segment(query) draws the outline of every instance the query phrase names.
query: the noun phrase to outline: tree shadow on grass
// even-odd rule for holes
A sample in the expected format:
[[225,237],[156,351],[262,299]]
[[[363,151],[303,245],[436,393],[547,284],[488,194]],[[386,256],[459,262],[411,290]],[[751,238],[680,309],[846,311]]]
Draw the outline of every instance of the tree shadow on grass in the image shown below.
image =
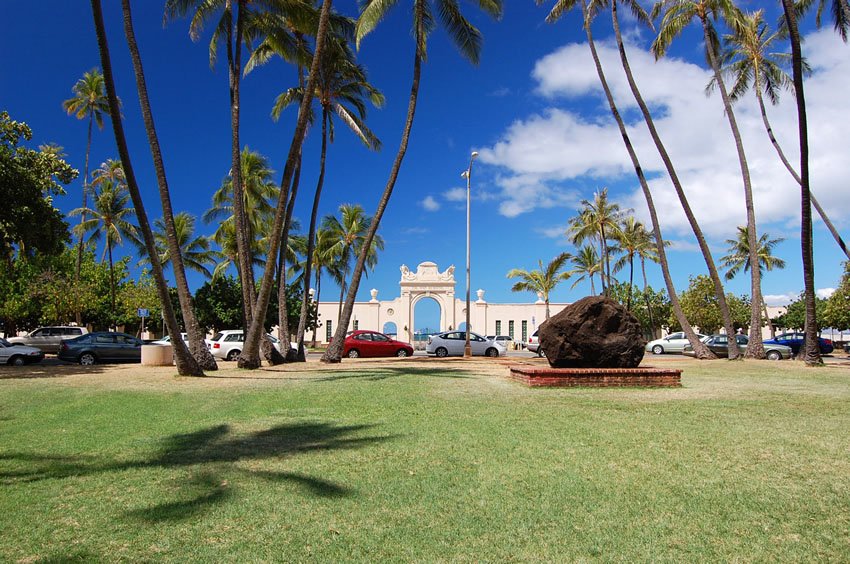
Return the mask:
[[457,372],[438,368],[385,367],[377,369],[365,369],[361,370],[351,369],[334,371],[333,375],[314,379],[317,382],[325,382],[351,379],[355,379],[369,381],[377,381],[406,376],[431,377],[445,379],[466,379],[471,377]]
[[151,457],[127,461],[111,461],[89,456],[46,456],[23,452],[0,454],[0,460],[25,466],[21,469],[0,470],[0,484],[9,485],[52,479],[61,479],[138,469],[158,468],[175,469],[185,467],[200,466],[200,474],[188,479],[174,499],[153,506],[127,511],[126,516],[147,522],[176,521],[195,516],[210,507],[228,500],[233,494],[234,482],[221,477],[239,475],[246,478],[258,478],[278,483],[293,483],[309,494],[317,497],[334,498],[354,495],[354,490],[317,477],[288,472],[258,471],[239,468],[234,463],[249,460],[279,459],[309,452],[361,448],[395,438],[391,436],[359,436],[373,425],[352,425],[344,426],[320,422],[302,422],[277,426],[248,433],[235,433],[225,424],[165,437],[158,452]]

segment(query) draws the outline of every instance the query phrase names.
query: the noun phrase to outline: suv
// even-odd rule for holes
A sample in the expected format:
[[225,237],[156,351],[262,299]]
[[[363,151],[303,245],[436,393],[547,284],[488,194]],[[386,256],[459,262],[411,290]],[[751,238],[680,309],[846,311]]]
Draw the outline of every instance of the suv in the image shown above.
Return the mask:
[[61,341],[78,337],[88,333],[87,328],[78,326],[52,326],[38,328],[24,336],[20,337],[13,337],[8,339],[9,343],[24,345],[34,347],[39,349],[45,353],[55,354],[59,352]]

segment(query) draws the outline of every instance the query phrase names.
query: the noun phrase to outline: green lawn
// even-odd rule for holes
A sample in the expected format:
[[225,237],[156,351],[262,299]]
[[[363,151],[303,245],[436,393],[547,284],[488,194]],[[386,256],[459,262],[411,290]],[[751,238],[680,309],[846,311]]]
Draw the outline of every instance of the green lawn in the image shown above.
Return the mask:
[[[799,363],[663,361],[664,365],[684,367],[683,389],[528,389],[485,369],[490,361],[347,363],[327,371],[312,363],[303,371],[242,373],[229,368],[208,379],[178,379],[165,370],[68,368],[61,377],[22,378],[23,369],[0,369],[0,561],[51,562],[78,561],[574,561],[578,560],[661,561],[846,561],[850,556],[850,368],[805,369]],[[32,375],[50,376],[47,368]]]

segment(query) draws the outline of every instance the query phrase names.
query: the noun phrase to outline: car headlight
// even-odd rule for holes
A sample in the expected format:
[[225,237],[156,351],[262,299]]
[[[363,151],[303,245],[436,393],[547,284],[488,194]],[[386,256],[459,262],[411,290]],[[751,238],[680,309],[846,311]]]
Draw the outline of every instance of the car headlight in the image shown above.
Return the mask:
[[38,356],[42,354],[40,351],[33,351],[28,353],[28,356]]

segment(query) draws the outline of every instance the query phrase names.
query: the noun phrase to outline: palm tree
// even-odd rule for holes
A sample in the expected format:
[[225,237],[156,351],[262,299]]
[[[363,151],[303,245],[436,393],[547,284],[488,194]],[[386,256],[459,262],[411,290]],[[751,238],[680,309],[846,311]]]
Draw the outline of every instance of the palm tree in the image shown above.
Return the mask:
[[[111,119],[115,138],[130,194],[148,254],[151,258],[152,272],[157,290],[163,309],[163,315],[170,334],[176,335],[180,332],[171,302],[167,284],[156,251],[155,242],[132,166],[121,119],[119,103],[115,90],[107,39],[100,0],[91,0],[93,16]],[[203,375],[203,371],[190,353],[182,339],[177,339],[174,343],[175,360],[179,375]]]
[[[103,116],[108,113],[108,106],[104,90],[103,76],[98,69],[94,68],[83,75],[72,88],[74,96],[62,103],[63,109],[70,115],[74,115],[79,119],[88,119],[86,152],[82,196],[82,208],[88,208],[88,176],[93,124],[97,124],[99,129],[103,129]],[[79,241],[75,274],[75,280],[79,280],[83,249],[82,236]],[[81,325],[81,313],[76,311],[76,322]],[[86,216],[81,214],[81,223],[85,222]]]
[[145,128],[151,150],[164,217],[154,223],[158,230],[156,236],[162,264],[172,263],[178,298],[184,323],[189,339],[189,350],[203,370],[217,370],[217,365],[204,340],[205,336],[196,319],[192,297],[185,274],[185,265],[209,273],[200,261],[199,253],[207,253],[203,260],[214,262],[215,256],[210,254],[208,238],[202,238],[190,242],[195,218],[184,213],[174,217],[164,164],[155,127],[141,58],[134,31],[129,0],[122,0],[122,7],[125,35],[131,56]]
[[[194,236],[195,224],[195,217],[187,212],[181,212],[173,217],[174,228],[179,250],[179,254],[185,267],[201,274],[208,278],[214,276],[208,266],[214,266],[225,257],[222,252],[212,249],[210,236]],[[165,267],[173,262],[166,231],[164,219],[160,218],[154,222],[154,235],[161,264]],[[144,257],[139,261],[140,265],[150,263],[150,258]]]
[[624,254],[616,261],[613,268],[613,272],[617,273],[628,265],[629,269],[629,288],[627,300],[627,309],[631,311],[631,299],[633,283],[634,269],[634,259],[637,254],[639,256],[655,245],[651,241],[651,235],[646,229],[642,223],[630,215],[623,219],[618,235],[618,245],[620,249]]
[[[817,325],[812,244],[811,198],[808,155],[808,134],[803,75],[804,70],[800,36],[797,21],[797,6],[790,0],[781,0],[785,22],[788,30],[792,51],[792,64],[794,88],[797,105],[801,167],[800,165],[801,191],[801,246],[803,262],[806,340],[801,356],[806,364],[812,366],[822,364],[817,338]],[[846,43],[850,24],[850,7],[847,0],[832,0],[832,11],[835,28]],[[819,0],[817,24],[820,24],[820,19],[826,0]],[[803,11],[813,5],[813,0],[807,0],[799,6]]]
[[[338,315],[338,319],[341,319],[346,286],[351,268],[352,258],[359,255],[367,243],[368,232],[372,219],[366,215],[364,209],[358,204],[342,204],[339,208],[339,217],[332,215],[324,216],[322,223],[322,228],[329,232],[329,237],[333,242],[325,251],[331,255],[338,257],[339,267],[342,273]],[[377,263],[377,252],[384,249],[384,242],[382,236],[376,235],[371,242],[367,254],[367,268],[373,268]]]
[[[786,38],[783,30],[771,33],[763,17],[763,9],[749,14],[745,14],[737,25],[733,33],[723,36],[726,48],[723,59],[725,64],[723,71],[733,76],[735,82],[730,95],[734,102],[738,100],[752,87],[756,95],[766,132],[781,161],[798,184],[802,182],[800,176],[789,161],[775,136],[767,115],[764,99],[765,94],[773,105],[778,104],[780,89],[793,89],[793,81],[781,67],[791,59],[788,53],[774,53],[770,51],[775,41]],[[812,193],[811,201],[838,245],[850,260],[850,251],[837,229]],[[808,73],[810,69],[804,60],[803,65],[804,72]]]
[[[336,249],[335,245],[334,234],[329,230],[319,226],[316,233],[311,263],[311,271],[314,278],[315,288],[313,299],[316,303],[320,301],[321,283],[323,273],[327,272],[333,280],[341,284],[344,276],[339,258],[333,253]],[[308,271],[303,263],[294,265],[294,271],[299,273],[297,279],[302,281]],[[306,259],[306,253],[307,243],[306,239],[300,239],[297,244],[300,245],[295,249]],[[303,333],[297,347],[299,351],[303,351]],[[316,331],[313,331],[313,336],[311,347],[316,348]],[[309,297],[309,280],[305,286]]]
[[[384,103],[384,96],[368,82],[364,68],[354,62],[354,56],[344,38],[331,36],[323,56],[315,87],[314,97],[321,106],[322,140],[319,175],[314,195],[309,232],[307,236],[308,245],[305,250],[307,257],[302,306],[297,341],[302,344],[308,310],[310,270],[312,265],[310,258],[315,250],[314,245],[320,199],[324,181],[328,144],[334,140],[334,115],[338,115],[343,122],[369,149],[380,150],[381,142],[364,123],[366,112],[366,99],[379,109]],[[273,118],[277,119],[285,108],[303,99],[303,87],[292,88],[278,96],[272,111]]]
[[[430,0],[412,0],[413,25],[412,29],[415,46],[413,61],[413,74],[407,114],[399,148],[367,235],[367,241],[357,259],[342,315],[334,339],[322,357],[323,362],[340,362],[344,338],[353,310],[354,303],[372,243],[394,188],[407,148],[417,105],[422,62],[427,58],[427,36],[436,28],[437,20],[442,23],[449,36],[464,56],[474,64],[479,61],[482,37],[480,33],[462,14],[457,0],[434,0],[437,8],[437,18],[435,18]],[[382,0],[366,0],[362,5],[361,13],[356,26],[356,41],[358,46],[364,37],[373,31],[378,24],[398,2]],[[478,6],[489,15],[498,19],[502,13],[502,0],[478,0]]]
[[[581,8],[584,28],[597,73],[611,111],[619,130],[641,186],[650,216],[654,238],[657,244],[663,240],[651,192],[622,117],[617,107],[600,61],[593,38],[591,27],[592,16],[588,10],[586,0],[581,0]],[[699,339],[684,314],[669,271],[669,266],[663,245],[659,244],[657,249],[663,277],[669,294],[674,314],[699,359],[717,358]],[[686,214],[697,236],[711,269],[714,261],[709,261],[708,248],[700,232],[674,171],[670,160],[663,148],[650,119],[647,124],[670,174]],[[552,24],[576,6],[576,0],[558,0],[545,20]],[[715,287],[727,326],[731,328],[731,316],[725,301],[722,286],[714,268]],[[626,61],[624,57],[625,52],[622,47],[620,51],[633,93],[637,91]],[[649,115],[641,97],[636,97],[645,117]],[[737,347],[733,345],[729,358],[737,358]]]
[[243,189],[240,150],[240,90],[242,55],[242,43],[247,40],[244,24],[253,17],[248,5],[250,0],[172,0],[167,0],[165,6],[165,20],[191,15],[189,34],[193,42],[198,40],[205,24],[219,16],[209,46],[210,67],[214,67],[217,57],[217,52],[221,39],[225,39],[229,82],[231,125],[231,166],[232,190],[235,195],[233,202],[233,213],[236,228],[234,232],[238,251],[239,273],[243,297],[244,316],[246,320],[252,319],[255,287],[250,258],[250,227],[248,223],[248,212],[241,197]]
[[512,292],[528,291],[542,295],[545,305],[545,311],[546,321],[550,316],[550,293],[560,282],[568,280],[570,276],[570,272],[561,272],[566,262],[572,258],[572,254],[564,252],[558,255],[544,267],[541,260],[538,261],[539,269],[529,271],[522,269],[513,269],[507,273],[507,278],[521,278],[511,288]]
[[[746,214],[752,263],[757,260],[757,237],[751,178],[743,144],[731,100],[722,76],[718,58],[719,42],[713,20],[721,15],[733,28],[741,18],[741,12],[727,0],[661,0],[654,5],[652,13],[653,18],[659,14],[664,13],[658,35],[652,45],[652,50],[657,59],[663,56],[675,37],[679,35],[685,27],[695,20],[699,21],[702,27],[706,54],[714,75],[715,83],[721,95],[727,119],[735,142],[743,183]],[[751,293],[752,301],[749,336],[749,341],[745,355],[751,358],[765,358],[761,332],[761,285],[759,269],[751,269]]]
[[[737,239],[727,239],[726,242],[729,247],[728,254],[721,259],[723,266],[727,269],[726,279],[731,280],[741,271],[747,272],[751,267],[749,248],[749,239],[746,226],[738,226]],[[757,253],[759,261],[759,268],[762,272],[785,268],[785,261],[772,255],[773,250],[776,245],[784,240],[784,238],[770,239],[767,233],[763,233],[759,239],[759,247]],[[775,338],[775,328],[768,313],[766,304],[762,298],[761,307],[770,329],[771,338]]]
[[[251,265],[250,269],[264,264],[260,257],[263,249],[258,240],[261,233],[268,230],[267,226],[274,213],[273,201],[279,196],[279,190],[272,179],[274,172],[270,167],[268,158],[246,146],[241,152],[240,167],[242,171],[243,205],[247,213],[247,231],[250,251],[245,261],[240,260],[238,241],[236,235],[236,225],[233,176],[229,173],[213,196],[213,206],[203,214],[202,218],[205,223],[218,222],[219,226],[213,235],[213,239],[220,245],[226,257],[233,259],[238,271],[242,270],[244,261]],[[240,279],[246,279],[240,271]]]
[[570,219],[567,235],[571,237],[573,244],[578,245],[588,239],[599,241],[602,264],[600,275],[603,295],[607,295],[607,290],[610,283],[610,248],[608,243],[609,239],[617,240],[619,236],[620,222],[623,213],[618,204],[609,201],[606,187],[594,193],[593,201],[585,200],[580,201],[583,207],[578,216]]
[[574,268],[567,273],[570,277],[577,276],[572,284],[571,289],[573,289],[581,282],[588,278],[591,285],[591,295],[595,295],[595,288],[593,276],[601,272],[602,268],[602,264],[599,258],[599,255],[593,246],[589,245],[585,245],[580,248],[578,254],[571,257]]
[[[295,184],[290,195],[288,188],[296,172],[300,171],[301,151],[309,117],[309,110],[319,70],[322,54],[326,43],[331,9],[331,0],[323,0],[316,33],[315,49],[307,81],[304,89],[305,95],[301,102],[295,128],[287,157],[281,182],[281,192],[279,196],[271,231],[273,235],[266,261],[266,272],[270,271],[278,256],[279,246],[286,243],[288,235],[288,228],[295,202]],[[240,368],[259,368],[259,345],[264,332],[261,316],[257,314],[252,321],[246,335],[244,347],[238,361]],[[264,313],[271,297],[272,285],[272,277],[264,276],[257,298],[257,310]]]
[[94,208],[77,208],[68,213],[72,216],[84,215],[89,218],[74,228],[82,241],[87,236],[88,243],[96,243],[104,238],[105,244],[101,261],[108,257],[110,273],[110,283],[111,305],[113,320],[115,319],[115,287],[113,253],[114,246],[123,244],[125,238],[141,247],[138,237],[137,229],[131,222],[135,214],[135,210],[129,203],[131,199],[125,184],[112,181],[101,176],[93,184],[94,191],[93,198]]

